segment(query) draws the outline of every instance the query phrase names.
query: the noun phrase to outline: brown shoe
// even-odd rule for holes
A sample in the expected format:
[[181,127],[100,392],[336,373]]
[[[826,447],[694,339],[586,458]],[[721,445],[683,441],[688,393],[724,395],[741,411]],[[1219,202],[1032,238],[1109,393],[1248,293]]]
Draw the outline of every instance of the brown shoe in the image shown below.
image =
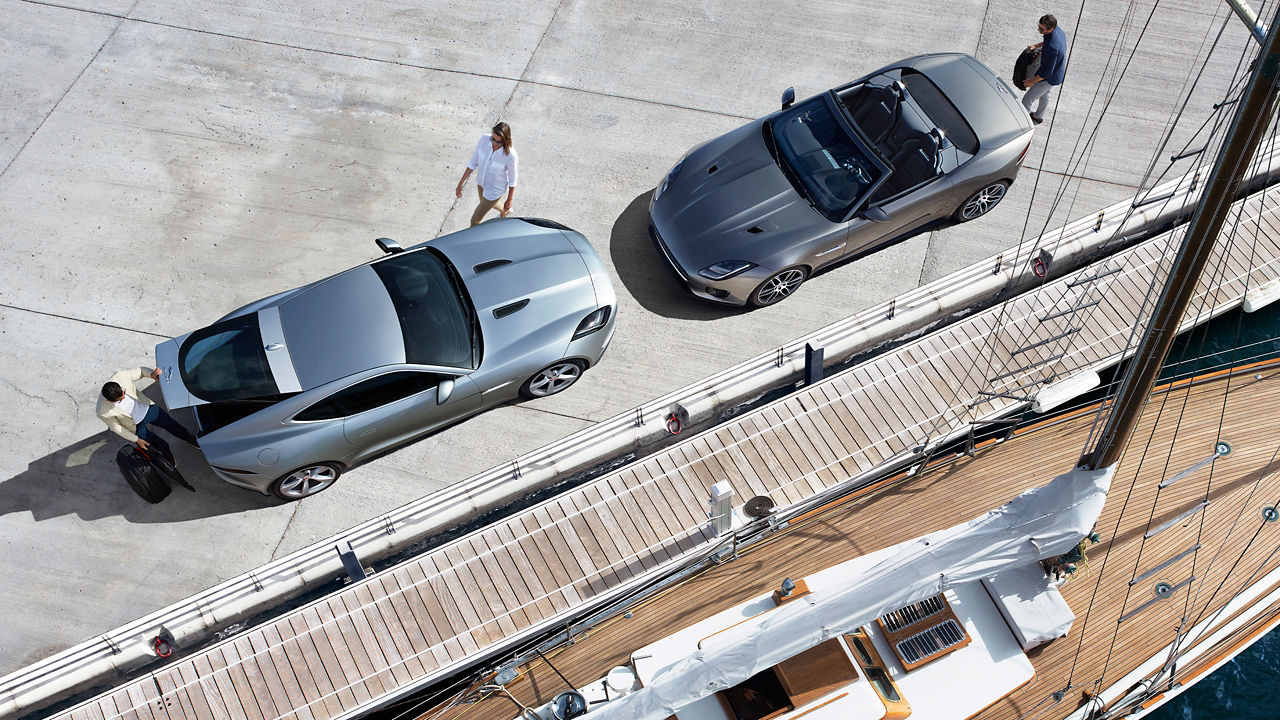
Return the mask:
[[1029,113],[1030,117],[1033,123],[1037,125],[1043,123],[1043,118],[1035,113]]

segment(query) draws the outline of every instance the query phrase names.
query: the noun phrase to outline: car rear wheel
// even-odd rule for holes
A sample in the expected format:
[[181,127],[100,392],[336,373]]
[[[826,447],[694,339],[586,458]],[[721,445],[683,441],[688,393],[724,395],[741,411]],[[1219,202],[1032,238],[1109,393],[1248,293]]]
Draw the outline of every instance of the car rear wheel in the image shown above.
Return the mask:
[[992,209],[1003,199],[1009,186],[1009,182],[1001,180],[991,183],[971,195],[953,214],[954,220],[958,222],[966,222],[986,214]]
[[580,378],[584,370],[583,366],[580,362],[573,360],[561,360],[542,369],[527,380],[520,389],[520,394],[527,399],[544,397],[556,394],[571,386]]
[[807,278],[809,272],[806,268],[796,266],[779,271],[760,284],[751,295],[749,299],[750,303],[756,307],[765,307],[776,303],[792,295]]
[[301,467],[275,480],[270,489],[273,495],[283,500],[294,501],[317,494],[333,485],[342,473],[336,464],[324,462]]

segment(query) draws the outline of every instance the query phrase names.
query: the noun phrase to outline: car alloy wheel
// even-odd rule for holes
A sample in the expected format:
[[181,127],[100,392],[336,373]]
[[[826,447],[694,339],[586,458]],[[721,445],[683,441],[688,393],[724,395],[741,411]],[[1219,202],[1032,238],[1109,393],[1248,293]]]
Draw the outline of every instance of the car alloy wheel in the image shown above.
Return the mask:
[[532,399],[553,395],[562,391],[576,382],[582,376],[583,368],[579,362],[571,360],[563,360],[546,367],[528,379],[519,391],[524,397]]
[[967,222],[985,214],[995,207],[1005,196],[1009,184],[1004,181],[999,181],[990,184],[975,193],[958,208],[954,215],[955,220],[959,222]]
[[804,267],[793,267],[782,270],[765,280],[752,294],[750,298],[752,304],[758,307],[765,307],[776,303],[792,295],[807,278],[808,272]]
[[299,468],[278,479],[271,486],[272,493],[281,499],[293,501],[314,495],[332,486],[341,474],[340,468],[330,463],[319,463]]

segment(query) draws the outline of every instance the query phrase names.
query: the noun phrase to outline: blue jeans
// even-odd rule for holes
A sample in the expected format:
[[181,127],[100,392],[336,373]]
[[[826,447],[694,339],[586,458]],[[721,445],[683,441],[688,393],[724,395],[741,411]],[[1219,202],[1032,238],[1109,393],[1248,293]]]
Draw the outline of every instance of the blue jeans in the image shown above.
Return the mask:
[[197,440],[189,431],[175,420],[164,410],[158,405],[152,404],[141,422],[137,423],[136,433],[139,438],[154,444],[165,453],[169,454],[168,444],[153,431],[149,426],[153,425],[165,430],[174,437],[195,446]]

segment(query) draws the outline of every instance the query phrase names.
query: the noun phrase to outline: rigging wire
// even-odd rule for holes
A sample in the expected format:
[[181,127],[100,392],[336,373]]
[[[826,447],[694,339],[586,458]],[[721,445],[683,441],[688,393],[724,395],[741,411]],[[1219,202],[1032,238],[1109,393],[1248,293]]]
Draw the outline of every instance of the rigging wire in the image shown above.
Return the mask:
[[[1081,630],[1077,647],[1082,648],[1087,632],[1086,632],[1094,605],[1097,599],[1097,594],[1101,585],[1101,578],[1106,572],[1107,564],[1110,554],[1104,557],[1099,572],[1099,579],[1096,583],[1083,619],[1082,618]],[[1132,499],[1135,488],[1132,482],[1126,493],[1117,521],[1117,528],[1124,516]],[[1094,428],[1091,430],[1089,439],[1086,443],[1086,448],[1092,444],[1093,436],[1098,430],[1098,420],[1109,407],[1109,404],[1104,402],[1099,405],[1099,409],[1095,418]],[[1082,653],[1078,650],[1074,656],[1067,680],[1067,686],[1074,686],[1073,682],[1078,663]],[[1151,13],[1149,14],[1141,36],[1131,52],[1131,58],[1136,51],[1141,42],[1141,37],[1144,35],[1159,4],[1158,2],[1153,5]],[[1206,66],[1214,51],[1218,44],[1218,40],[1216,39],[1203,59],[1202,66]],[[1176,126],[1176,120],[1180,118],[1186,107],[1185,101],[1175,114],[1174,123]],[[1199,81],[1203,74],[1203,69],[1196,74],[1196,82],[1186,94],[1189,97],[1195,86]],[[1136,338],[1136,332],[1131,334],[1130,339],[1125,347],[1132,348]],[[1111,653],[1114,648],[1115,635],[1113,633],[1112,640],[1112,647],[1108,652],[1106,663],[1110,663]],[[1203,157],[1203,153],[1197,158],[1197,162],[1203,162]],[[1150,298],[1155,289],[1151,288],[1148,293],[1148,298]],[[1119,381],[1118,377],[1113,381],[1112,385]],[[1219,39],[1222,35],[1221,29],[1218,34]],[[1103,673],[1105,674],[1105,663]],[[1093,131],[1096,135],[1097,130]],[[1129,455],[1126,451],[1125,456]]]
[[[968,384],[974,376],[975,371],[985,372],[994,369],[990,363],[981,368],[977,362],[966,365],[964,377],[958,382],[951,384],[952,394],[947,404],[951,407],[956,407],[960,390]],[[1020,257],[1027,240],[1026,232],[1031,212],[1030,203],[1026,210],[1022,235],[1014,252],[1014,257]],[[1066,61],[1067,66],[1069,66],[1082,18],[1088,1],[1082,3],[1082,5],[1076,17],[1077,32],[1073,34]],[[1000,332],[995,332],[986,335],[984,349],[978,356],[988,358],[992,356],[991,348]],[[925,434],[925,445],[931,439],[947,415],[936,418]],[[1004,326],[1004,319],[1009,305],[1007,300],[1001,304],[995,322],[995,327],[1000,328]],[[1047,154],[1052,138],[1053,128],[1051,124],[1041,155],[1041,168],[1043,168],[1043,159]],[[957,421],[965,416],[974,417],[976,406],[971,406],[968,410],[956,414]],[[1032,198],[1038,189],[1041,170],[1035,173],[1032,190]],[[1048,280],[1047,272],[1040,286]],[[1058,192],[1062,192],[1061,185]],[[1107,64],[1111,62],[1109,57]],[[1112,55],[1115,51],[1113,46]]]

